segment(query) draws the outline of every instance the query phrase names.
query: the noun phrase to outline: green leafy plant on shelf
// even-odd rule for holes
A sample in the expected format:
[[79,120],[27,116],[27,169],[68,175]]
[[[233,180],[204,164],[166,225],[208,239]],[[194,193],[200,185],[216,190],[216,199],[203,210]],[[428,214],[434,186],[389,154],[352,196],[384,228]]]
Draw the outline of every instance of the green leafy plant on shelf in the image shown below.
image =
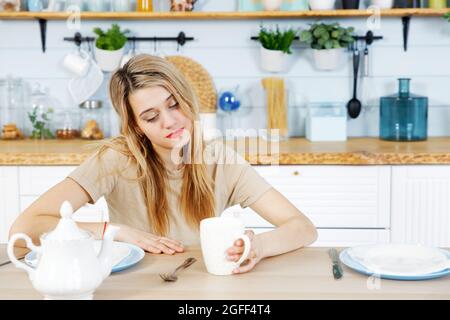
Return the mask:
[[444,18],[448,20],[450,23],[450,13],[446,13],[444,16]]
[[277,24],[275,30],[266,28],[261,25],[258,39],[261,44],[265,49],[272,50],[276,50],[281,51],[287,54],[292,54],[290,49],[292,44],[296,37],[298,32],[295,30],[290,28],[286,30],[280,30]]
[[312,49],[320,50],[329,49],[345,48],[355,41],[352,35],[354,31],[354,27],[341,27],[338,22],[330,24],[320,23],[316,23],[312,24],[309,30],[303,30],[300,34],[300,41],[306,43],[310,45]]
[[113,24],[110,29],[105,32],[101,28],[97,27],[93,29],[94,33],[98,35],[96,42],[96,47],[100,49],[111,51],[119,50],[124,47],[127,41],[126,34],[130,32],[128,29],[124,30],[121,30],[119,24]]
[[48,126],[50,119],[49,115],[54,112],[52,108],[49,108],[46,112],[38,113],[38,107],[35,107],[32,112],[28,112],[28,117],[32,125],[33,129],[30,137],[33,139],[46,139],[55,138]]

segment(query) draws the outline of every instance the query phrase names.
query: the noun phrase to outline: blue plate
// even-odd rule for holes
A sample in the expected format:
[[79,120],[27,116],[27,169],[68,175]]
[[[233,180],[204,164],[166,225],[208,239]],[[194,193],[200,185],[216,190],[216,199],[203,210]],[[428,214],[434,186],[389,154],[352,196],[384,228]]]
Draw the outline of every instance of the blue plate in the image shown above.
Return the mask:
[[118,272],[129,268],[133,266],[139,262],[144,258],[145,254],[144,250],[137,246],[132,244],[126,243],[130,248],[130,252],[128,256],[124,258],[121,262],[112,267],[112,272]]
[[[114,265],[111,272],[113,273],[125,270],[135,265],[139,262],[144,258],[145,254],[144,250],[135,245],[128,243],[121,242],[120,244],[128,246],[130,250],[130,253],[116,265]],[[32,251],[27,254],[24,259],[25,263],[33,268],[35,268],[37,261],[35,252]]]
[[[383,279],[396,280],[411,281],[426,280],[433,279],[446,276],[450,274],[450,269],[445,269],[438,272],[421,275],[411,276],[402,276],[386,274],[379,274],[378,276]],[[342,263],[348,267],[360,273],[370,276],[374,275],[374,273],[370,271],[353,259],[352,259],[348,253],[349,247],[340,253],[339,257]],[[439,249],[447,256],[450,260],[450,252],[445,250]]]

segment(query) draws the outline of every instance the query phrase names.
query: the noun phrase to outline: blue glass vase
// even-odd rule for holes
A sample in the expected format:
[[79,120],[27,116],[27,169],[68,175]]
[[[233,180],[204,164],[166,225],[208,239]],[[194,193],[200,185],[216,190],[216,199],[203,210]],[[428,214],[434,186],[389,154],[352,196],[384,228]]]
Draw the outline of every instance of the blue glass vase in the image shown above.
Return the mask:
[[399,93],[397,94],[380,98],[380,138],[384,140],[399,141],[419,141],[427,139],[428,107],[428,98],[410,93],[410,79],[399,79]]

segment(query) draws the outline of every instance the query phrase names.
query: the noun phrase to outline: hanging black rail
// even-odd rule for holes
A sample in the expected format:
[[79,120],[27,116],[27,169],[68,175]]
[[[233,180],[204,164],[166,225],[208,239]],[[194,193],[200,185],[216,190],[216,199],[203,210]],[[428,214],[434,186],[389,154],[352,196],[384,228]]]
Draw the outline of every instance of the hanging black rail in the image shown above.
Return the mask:
[[[186,37],[185,33],[184,32],[180,32],[177,37],[127,37],[127,40],[135,42],[136,41],[151,41],[155,42],[164,41],[176,41],[179,45],[183,46],[187,41],[192,41],[195,39],[192,37]],[[82,33],[77,32],[74,37],[64,37],[64,41],[70,41],[75,42],[76,46],[80,46],[82,42],[92,42],[96,39],[93,37],[84,37],[80,34]]]

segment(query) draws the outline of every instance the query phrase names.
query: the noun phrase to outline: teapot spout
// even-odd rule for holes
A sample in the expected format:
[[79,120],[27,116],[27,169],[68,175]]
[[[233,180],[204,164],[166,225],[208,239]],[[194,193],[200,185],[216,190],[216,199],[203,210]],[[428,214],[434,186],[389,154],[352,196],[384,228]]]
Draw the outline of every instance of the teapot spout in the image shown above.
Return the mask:
[[113,258],[113,244],[114,238],[117,234],[121,227],[113,226],[109,225],[106,230],[104,236],[101,249],[98,255],[98,258],[102,268],[103,280],[110,275],[113,265],[112,266],[113,261],[112,256]]

